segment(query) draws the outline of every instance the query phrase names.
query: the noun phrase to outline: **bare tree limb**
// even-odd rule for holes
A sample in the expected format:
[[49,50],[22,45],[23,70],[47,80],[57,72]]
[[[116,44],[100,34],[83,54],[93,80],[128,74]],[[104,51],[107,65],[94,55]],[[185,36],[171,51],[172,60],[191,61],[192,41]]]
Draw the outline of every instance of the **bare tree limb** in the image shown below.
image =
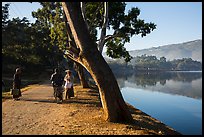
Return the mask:
[[106,31],[108,24],[108,2],[104,2],[104,13],[103,26],[102,27],[100,39],[98,45],[98,49],[100,53],[102,53],[105,42]]
[[[106,35],[105,37],[105,41],[106,41],[113,38],[120,36],[116,34],[112,34],[114,35]],[[95,40],[98,41],[100,41],[100,39]]]
[[86,6],[85,2],[80,2],[81,9],[83,18],[85,22],[86,26],[87,24],[88,31],[90,29],[89,25],[87,21],[86,12],[86,8],[85,10]]

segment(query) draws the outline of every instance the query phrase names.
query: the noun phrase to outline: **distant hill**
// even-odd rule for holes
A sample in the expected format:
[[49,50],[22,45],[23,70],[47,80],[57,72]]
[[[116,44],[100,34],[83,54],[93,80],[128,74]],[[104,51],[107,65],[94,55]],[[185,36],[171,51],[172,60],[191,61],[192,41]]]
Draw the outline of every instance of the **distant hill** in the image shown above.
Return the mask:
[[163,56],[168,60],[178,59],[187,58],[192,58],[194,60],[202,62],[202,40],[194,40],[196,41],[192,41],[176,44],[166,45],[162,46],[145,49],[141,50],[137,50],[129,51],[130,55],[134,57],[144,55],[144,54],[148,55],[152,55],[157,57],[158,58],[162,57]]

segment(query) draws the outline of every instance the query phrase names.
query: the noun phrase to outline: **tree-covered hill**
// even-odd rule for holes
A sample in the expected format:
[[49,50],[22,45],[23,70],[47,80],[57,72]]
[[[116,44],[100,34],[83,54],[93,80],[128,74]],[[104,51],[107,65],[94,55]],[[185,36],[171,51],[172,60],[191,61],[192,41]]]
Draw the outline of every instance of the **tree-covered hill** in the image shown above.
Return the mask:
[[199,40],[190,41],[177,44],[173,44],[156,47],[141,50],[137,50],[131,51],[129,52],[131,56],[136,57],[136,56],[140,56],[145,54],[148,55],[152,55],[158,57],[158,58],[163,56],[168,60],[180,59],[185,58],[192,58],[194,60],[202,62],[202,40],[198,39]]

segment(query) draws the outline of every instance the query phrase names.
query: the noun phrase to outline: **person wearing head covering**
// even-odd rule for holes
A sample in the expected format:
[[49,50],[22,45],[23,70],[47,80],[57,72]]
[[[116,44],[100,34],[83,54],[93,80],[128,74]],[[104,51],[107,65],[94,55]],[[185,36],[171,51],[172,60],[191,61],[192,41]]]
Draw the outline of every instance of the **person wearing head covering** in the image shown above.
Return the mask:
[[[20,89],[21,87],[21,70],[18,66],[18,68],[16,68],[16,71],[13,78],[13,89],[17,89],[19,90],[13,90],[13,92],[12,93],[14,101],[15,100],[19,100],[19,97],[22,96],[21,93]],[[16,92],[14,93],[13,94],[14,91]]]
[[67,72],[67,73],[64,78],[65,83],[64,87],[65,91],[65,98],[66,100],[68,96],[69,99],[70,97],[74,97],[74,91],[73,86],[74,78],[70,70],[66,70],[65,72]]
[[63,99],[62,92],[63,92],[62,88],[63,82],[63,80],[64,82],[63,77],[58,68],[55,68],[55,72],[52,74],[50,79],[52,83],[54,91],[54,94],[53,94],[55,98],[56,102],[57,100],[57,96],[60,100],[62,104]]

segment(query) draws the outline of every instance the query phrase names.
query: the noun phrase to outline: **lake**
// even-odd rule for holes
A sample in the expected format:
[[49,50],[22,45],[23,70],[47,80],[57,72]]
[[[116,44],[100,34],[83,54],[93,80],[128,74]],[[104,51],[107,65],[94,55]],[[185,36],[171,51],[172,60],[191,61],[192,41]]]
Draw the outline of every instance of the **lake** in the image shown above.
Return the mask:
[[123,74],[115,74],[120,88],[125,101],[144,112],[153,117],[184,135],[202,135],[202,72],[136,72],[132,74],[123,72]]

